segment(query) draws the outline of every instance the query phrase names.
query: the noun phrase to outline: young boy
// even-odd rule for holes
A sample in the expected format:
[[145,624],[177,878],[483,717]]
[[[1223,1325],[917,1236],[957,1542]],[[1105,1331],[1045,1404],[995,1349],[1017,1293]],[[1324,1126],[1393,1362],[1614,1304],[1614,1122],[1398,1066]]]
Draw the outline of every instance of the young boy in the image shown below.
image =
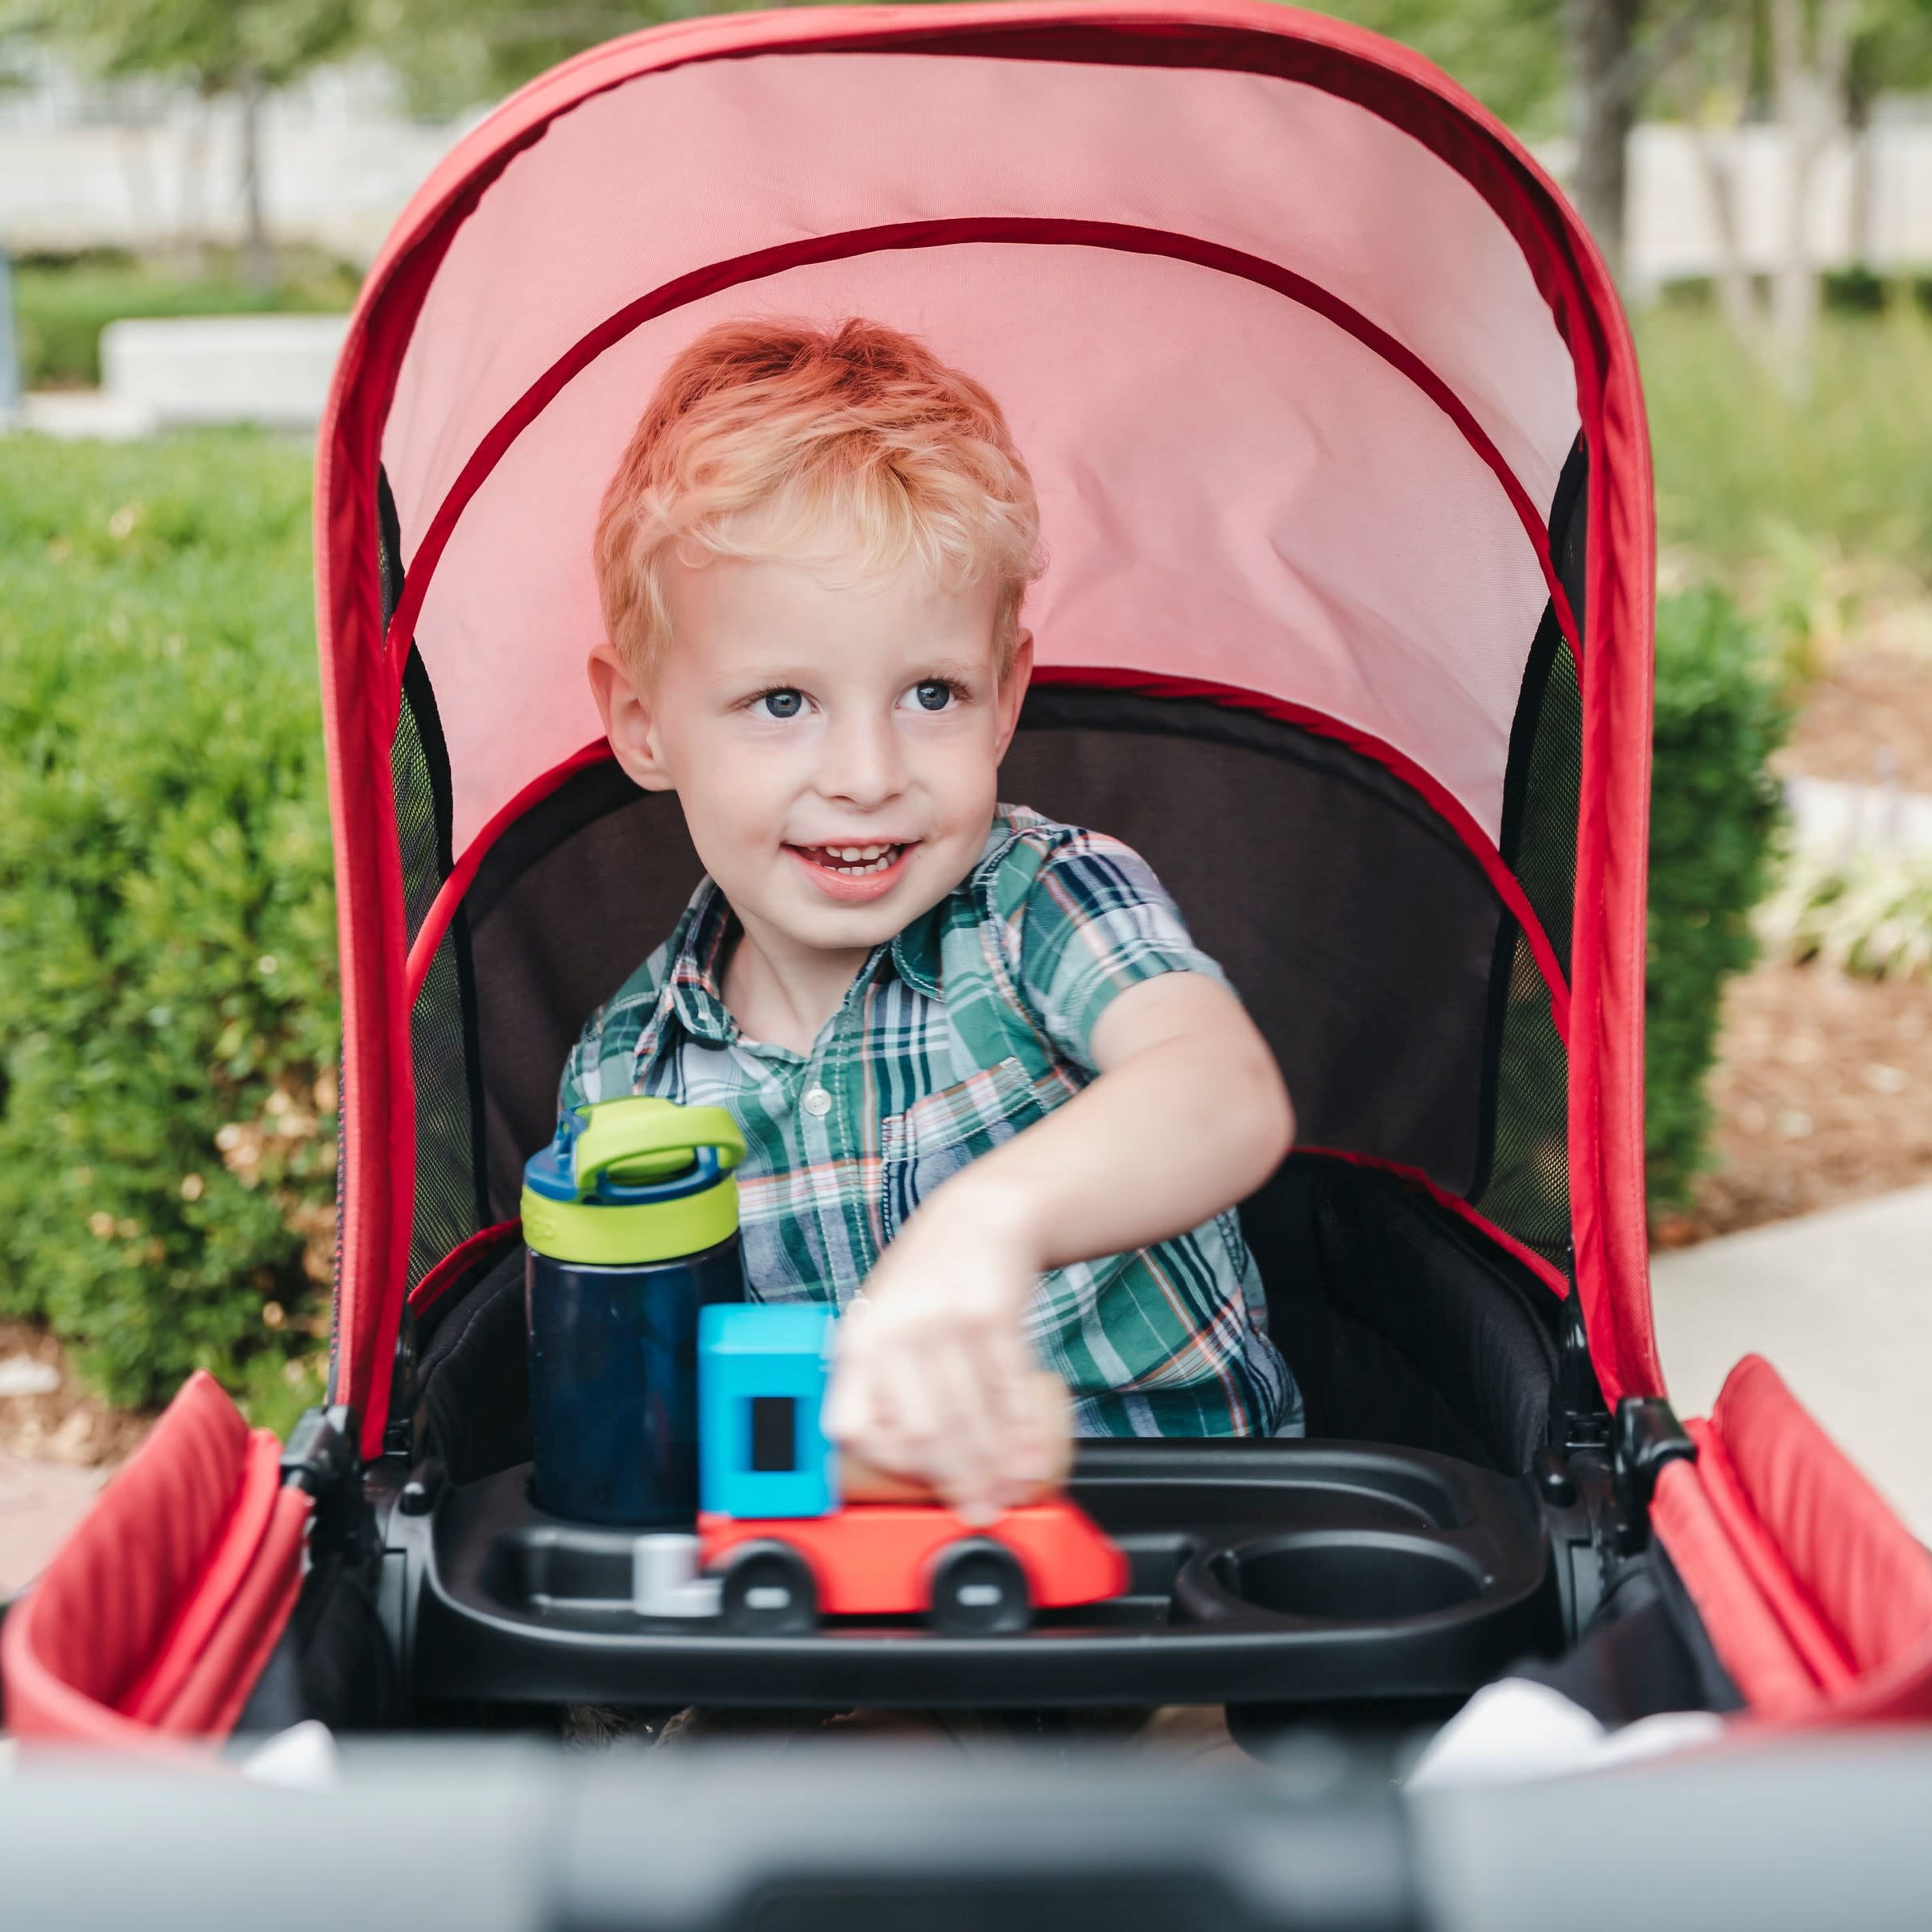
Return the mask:
[[1232,1208],[1278,1166],[1293,1135],[1290,1100],[1268,1047],[1145,863],[1119,843],[997,802],[997,774],[1030,676],[1033,640],[1018,620],[1038,563],[1034,489],[993,398],[904,334],[856,319],[832,329],[749,319],[712,328],[667,370],[604,497],[595,554],[609,641],[591,654],[589,675],[615,756],[640,786],[676,791],[706,877],[671,935],[590,1020],[564,1071],[562,1106],[640,1092],[729,1108],[749,1142],[740,1176],[744,1265],[755,1298],[815,1298],[842,1311],[828,1429],[873,1465],[930,1483],[960,1513],[981,1521],[1026,1493],[1047,1463],[1032,1382],[1042,1363],[1067,1382],[1083,1434],[1191,1435],[1299,1433],[1294,1381],[1263,1330],[1260,1286]]

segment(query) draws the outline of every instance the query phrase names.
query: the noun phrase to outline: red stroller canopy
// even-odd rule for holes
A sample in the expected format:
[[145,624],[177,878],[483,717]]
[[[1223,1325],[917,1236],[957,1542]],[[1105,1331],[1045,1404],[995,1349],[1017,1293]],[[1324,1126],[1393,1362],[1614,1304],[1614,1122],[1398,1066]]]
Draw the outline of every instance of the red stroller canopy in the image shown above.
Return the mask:
[[[1567,1159],[1575,1277],[1599,1377],[1609,1398],[1661,1389],[1649,1315],[1642,1195],[1641,1016],[1653,547],[1648,454],[1634,358],[1608,275],[1571,213],[1507,130],[1423,60],[1367,33],[1272,4],[1051,4],[803,10],[689,21],[597,48],[532,84],[459,143],[411,204],[370,275],[344,352],[320,448],[319,609],[341,892],[345,1033],[344,1212],[335,1395],[360,1405],[374,1447],[407,1287],[416,1115],[411,1010],[465,886],[504,829],[601,749],[582,661],[601,634],[588,541],[601,489],[662,367],[692,335],[728,314],[868,315],[914,332],[1000,397],[1039,485],[1050,569],[1027,608],[1045,676],[1200,695],[1288,718],[1375,760],[1424,799],[1482,867],[1520,927],[1569,1054]],[[1527,652],[1546,608],[1575,658],[1583,719],[1573,930],[1550,932],[1498,844]],[[407,906],[390,760],[412,645],[435,687],[447,766],[448,863],[433,904]],[[1585,636],[1554,563],[1546,518],[1579,435],[1589,455]]]

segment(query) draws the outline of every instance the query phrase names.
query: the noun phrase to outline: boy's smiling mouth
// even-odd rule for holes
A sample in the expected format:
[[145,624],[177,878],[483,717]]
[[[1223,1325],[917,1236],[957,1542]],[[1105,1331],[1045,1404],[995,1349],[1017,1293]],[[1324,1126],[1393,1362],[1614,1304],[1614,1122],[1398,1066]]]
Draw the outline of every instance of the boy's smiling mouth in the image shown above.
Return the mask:
[[917,846],[917,842],[877,842],[809,845],[787,844],[784,849],[802,865],[816,886],[831,897],[845,903],[862,903],[878,898],[891,889],[902,873],[906,860]]

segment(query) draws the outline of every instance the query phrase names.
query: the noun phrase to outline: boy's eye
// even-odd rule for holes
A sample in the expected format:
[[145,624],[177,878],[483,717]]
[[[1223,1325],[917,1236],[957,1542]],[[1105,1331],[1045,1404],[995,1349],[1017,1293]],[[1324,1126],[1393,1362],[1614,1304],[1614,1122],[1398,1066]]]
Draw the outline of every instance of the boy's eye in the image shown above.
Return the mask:
[[938,712],[944,709],[952,703],[956,695],[954,687],[945,680],[926,680],[913,687],[915,700],[920,708],[928,712]]
[[803,694],[796,689],[785,688],[766,692],[753,701],[753,708],[762,708],[769,717],[779,720],[791,720],[799,715],[803,705]]

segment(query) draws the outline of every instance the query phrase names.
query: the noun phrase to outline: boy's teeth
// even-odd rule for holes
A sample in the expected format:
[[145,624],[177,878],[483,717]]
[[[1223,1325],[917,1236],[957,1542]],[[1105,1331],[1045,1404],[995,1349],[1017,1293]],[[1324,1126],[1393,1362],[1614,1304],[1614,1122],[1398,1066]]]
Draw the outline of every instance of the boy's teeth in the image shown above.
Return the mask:
[[864,846],[827,846],[815,848],[828,867],[847,875],[881,871],[893,863],[902,848],[895,844],[873,844]]

